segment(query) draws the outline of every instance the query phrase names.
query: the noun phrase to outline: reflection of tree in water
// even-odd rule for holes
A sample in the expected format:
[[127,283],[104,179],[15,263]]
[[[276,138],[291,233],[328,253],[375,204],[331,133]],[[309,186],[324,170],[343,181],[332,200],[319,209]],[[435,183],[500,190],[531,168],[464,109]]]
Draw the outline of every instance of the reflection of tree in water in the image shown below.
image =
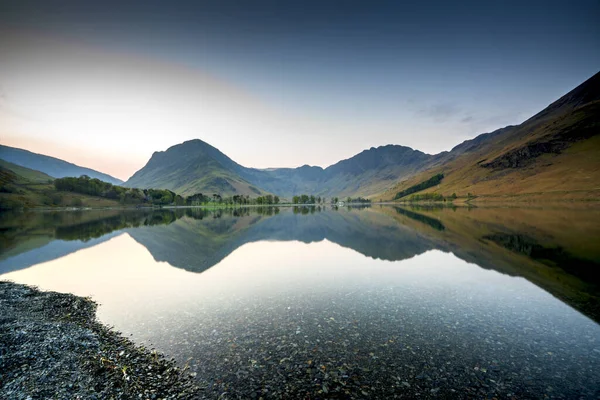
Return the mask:
[[279,213],[279,207],[269,206],[267,207],[259,207],[255,209],[256,213],[259,215],[271,216]]
[[253,214],[271,216],[279,213],[279,207],[269,206],[267,207],[242,207],[218,209],[201,208],[187,209],[185,211],[185,216],[195,219],[200,220],[210,216],[214,219],[221,218],[225,216],[234,217],[247,217]]
[[158,210],[150,213],[142,211],[130,211],[124,212],[104,218],[73,224],[74,225],[60,226],[55,228],[55,238],[65,240],[79,240],[86,241],[94,238],[98,238],[113,231],[133,227],[161,225],[169,224],[175,221],[178,217],[173,211],[167,210]]
[[418,213],[411,211],[398,207],[394,207],[397,213],[408,217],[415,220],[426,224],[435,229],[439,231],[444,231],[445,227],[443,223],[438,220]]
[[495,233],[489,235],[483,236],[483,239],[491,241],[513,252],[527,256],[546,265],[553,266],[558,266],[590,282],[597,281],[597,273],[599,263],[577,257],[569,253],[563,248],[559,246],[548,247],[540,244],[534,239],[523,234]]
[[67,213],[40,213],[40,219],[39,224],[54,229],[55,238],[65,240],[79,240],[86,241],[93,238],[98,238],[113,231],[128,228],[135,228],[143,226],[168,225],[180,218],[185,217],[200,220],[210,217],[214,219],[220,219],[224,217],[248,217],[252,215],[274,216],[280,212],[278,207],[268,206],[270,207],[248,207],[217,209],[195,208],[164,210],[139,210],[133,211],[129,210],[121,211],[117,214],[86,221],[86,211],[82,211]]
[[293,209],[293,213],[296,214],[306,215],[309,214],[313,214],[316,212],[320,212],[322,211],[321,206],[294,206]]

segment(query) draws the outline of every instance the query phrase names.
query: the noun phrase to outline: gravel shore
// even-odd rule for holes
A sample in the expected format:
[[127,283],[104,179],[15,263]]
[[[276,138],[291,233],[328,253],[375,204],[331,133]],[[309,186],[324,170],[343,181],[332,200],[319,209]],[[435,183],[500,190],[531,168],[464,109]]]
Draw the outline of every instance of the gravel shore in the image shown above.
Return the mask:
[[128,339],[96,320],[96,303],[90,299],[68,294],[41,291],[35,288],[0,280],[0,398],[18,400],[51,399],[195,399],[200,397],[201,391],[191,375],[157,353],[135,345]]

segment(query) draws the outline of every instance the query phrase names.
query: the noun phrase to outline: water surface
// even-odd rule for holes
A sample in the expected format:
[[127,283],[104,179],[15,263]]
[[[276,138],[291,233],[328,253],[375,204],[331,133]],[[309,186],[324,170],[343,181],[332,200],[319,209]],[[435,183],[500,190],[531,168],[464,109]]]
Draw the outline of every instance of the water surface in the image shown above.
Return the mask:
[[0,278],[95,298],[100,304],[98,318],[143,344],[151,345],[189,367],[206,387],[207,398],[387,398],[432,397],[597,398],[600,394],[600,359],[599,292],[594,273],[600,262],[600,211],[592,209],[417,209],[390,207],[324,209],[320,208],[251,208],[232,210],[185,209],[150,211],[98,211],[15,214],[1,214]]

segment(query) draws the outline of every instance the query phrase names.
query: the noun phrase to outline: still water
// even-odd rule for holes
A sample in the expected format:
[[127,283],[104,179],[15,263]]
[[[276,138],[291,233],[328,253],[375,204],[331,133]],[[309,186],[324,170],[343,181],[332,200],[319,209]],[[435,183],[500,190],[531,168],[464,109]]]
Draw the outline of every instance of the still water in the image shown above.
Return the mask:
[[155,347],[195,373],[208,398],[536,398],[596,398],[600,397],[600,291],[595,273],[600,266],[600,210],[499,208],[417,209],[377,206],[368,208],[249,208],[233,210],[184,209],[151,211],[96,211],[10,214],[0,214],[0,278],[35,285],[43,289],[90,296],[99,303],[98,318],[143,345]]

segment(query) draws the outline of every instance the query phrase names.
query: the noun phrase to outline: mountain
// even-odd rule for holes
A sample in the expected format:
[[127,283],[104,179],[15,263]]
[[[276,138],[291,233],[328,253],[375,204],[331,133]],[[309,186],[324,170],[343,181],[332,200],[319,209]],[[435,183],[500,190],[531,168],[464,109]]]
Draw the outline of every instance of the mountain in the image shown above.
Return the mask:
[[390,145],[370,149],[326,168],[305,165],[297,168],[284,168],[258,169],[245,167],[232,160],[216,148],[200,140],[196,139],[176,145],[162,152],[155,152],[147,164],[133,175],[124,185],[129,187],[169,189],[183,195],[190,195],[196,193],[218,193],[224,195],[240,194],[254,196],[267,192],[288,197],[304,193],[325,196],[367,195],[390,186],[399,178],[413,174],[427,166],[435,157],[407,147]]
[[461,143],[446,154],[439,155],[436,164],[410,178],[397,183],[389,189],[374,195],[373,198],[389,200],[394,199],[397,193],[429,179],[436,174],[444,174],[444,178],[434,189],[428,188],[415,193],[428,193],[435,192],[447,196],[455,193],[459,196],[466,196],[470,193],[478,197],[478,201],[493,200],[531,200],[537,198],[547,200],[578,199],[600,199],[600,99],[600,72],[592,77],[520,125],[506,127]]
[[122,184],[123,181],[106,174],[87,168],[76,165],[57,158],[31,152],[26,150],[0,145],[0,158],[11,163],[34,170],[40,171],[55,178],[70,177],[78,177],[82,175],[87,175],[92,178],[97,178],[103,181],[118,185]]
[[200,140],[192,140],[170,147],[167,151],[155,152],[145,166],[134,174],[124,185],[128,187],[168,189],[184,196],[200,193],[208,194],[217,193],[223,195],[237,194],[254,196],[261,195],[264,191],[257,188],[243,178],[240,174],[244,168],[238,164],[214,147]]

